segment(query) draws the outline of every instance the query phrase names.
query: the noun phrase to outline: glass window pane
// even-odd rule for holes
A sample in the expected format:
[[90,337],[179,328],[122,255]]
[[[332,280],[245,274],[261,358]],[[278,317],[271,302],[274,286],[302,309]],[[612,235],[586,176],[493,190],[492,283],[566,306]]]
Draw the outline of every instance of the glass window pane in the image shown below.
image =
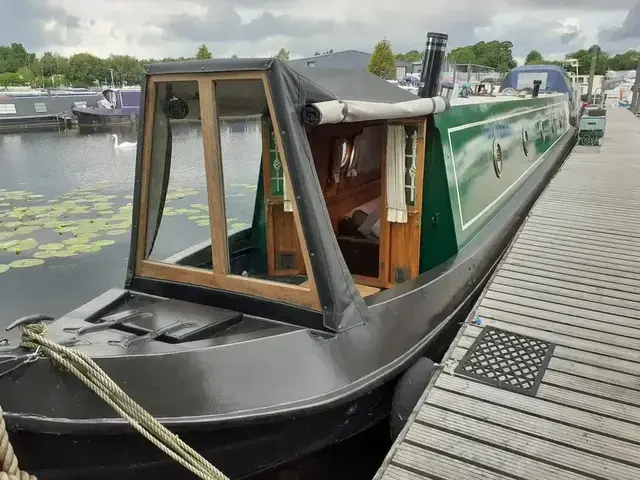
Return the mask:
[[196,81],[155,83],[156,92],[151,149],[151,166],[149,178],[149,185],[146,258],[168,263],[212,270],[211,242],[204,157],[198,86]]
[[236,80],[232,81],[214,81],[219,127],[223,172],[231,274],[260,278],[296,284],[302,284],[307,281],[288,190],[285,185],[284,169],[277,149],[266,96],[262,80]]

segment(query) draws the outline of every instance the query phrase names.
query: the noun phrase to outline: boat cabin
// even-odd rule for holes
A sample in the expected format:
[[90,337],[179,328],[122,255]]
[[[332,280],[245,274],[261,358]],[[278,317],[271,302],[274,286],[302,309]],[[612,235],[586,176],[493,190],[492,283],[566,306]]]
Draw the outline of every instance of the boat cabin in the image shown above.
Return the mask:
[[[132,251],[128,286],[167,296],[168,288],[181,290],[186,299],[198,288],[201,303],[224,304],[259,316],[275,305],[295,307],[297,324],[337,331],[367,317],[367,306],[363,299],[419,276],[425,143],[428,116],[449,108],[444,98],[420,98],[368,73],[292,68],[274,59],[223,59],[150,65],[144,92],[144,115],[139,143]],[[198,125],[202,143],[189,159],[206,181],[210,240],[166,258],[156,256],[154,246],[163,221],[168,182],[183,166],[176,162],[171,130],[184,121]],[[238,171],[256,187],[253,208],[251,225],[237,228],[230,190]],[[240,140],[229,132],[256,132]],[[344,315],[353,309],[358,315]]]

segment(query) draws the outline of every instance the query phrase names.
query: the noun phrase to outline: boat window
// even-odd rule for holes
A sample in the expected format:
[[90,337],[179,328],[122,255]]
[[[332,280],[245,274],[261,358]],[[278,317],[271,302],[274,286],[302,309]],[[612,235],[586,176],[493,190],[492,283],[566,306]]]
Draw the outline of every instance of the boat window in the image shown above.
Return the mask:
[[155,83],[155,113],[152,130],[146,244],[146,258],[167,263],[212,270],[211,242],[201,121],[200,114],[198,85],[196,81]]
[[262,79],[214,81],[215,96],[220,134],[220,153],[223,173],[224,201],[228,240],[229,274],[301,285],[307,281],[300,245],[297,234],[285,169],[277,147],[264,86]]
[[0,114],[17,114],[15,104],[0,104]]

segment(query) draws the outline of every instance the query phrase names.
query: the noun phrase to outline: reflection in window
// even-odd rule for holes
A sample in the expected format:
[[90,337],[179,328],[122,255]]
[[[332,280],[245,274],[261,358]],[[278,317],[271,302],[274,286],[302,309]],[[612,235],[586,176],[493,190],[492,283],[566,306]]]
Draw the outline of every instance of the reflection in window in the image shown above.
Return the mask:
[[225,206],[228,234],[228,249],[230,257],[230,270],[232,274],[298,284],[305,282],[303,262],[292,211],[287,206],[288,194],[284,166],[277,145],[262,80],[237,80],[233,81],[215,81],[215,98],[220,129],[221,156],[224,180]]
[[155,104],[151,148],[146,246],[146,258],[164,262],[212,270],[211,242],[202,133],[198,89],[198,83],[194,81],[155,83]]

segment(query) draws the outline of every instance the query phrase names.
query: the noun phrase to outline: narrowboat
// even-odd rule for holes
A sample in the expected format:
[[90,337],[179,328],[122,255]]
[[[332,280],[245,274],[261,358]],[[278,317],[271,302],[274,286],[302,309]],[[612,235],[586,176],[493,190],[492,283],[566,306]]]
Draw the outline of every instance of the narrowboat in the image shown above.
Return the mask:
[[[525,216],[575,141],[566,93],[482,96],[448,100],[440,94],[439,79],[447,35],[428,34],[419,97],[365,72],[290,67],[276,59],[219,59],[148,65],[138,143],[129,265],[124,288],[114,288],[49,324],[47,337],[91,356],[134,400],[234,480],[270,469],[343,441],[391,417],[393,432],[403,423],[399,411],[417,400],[404,381],[421,364],[418,386],[423,389],[434,366],[424,355],[448,347],[447,332],[462,322]],[[175,465],[77,380],[42,357],[10,371],[6,369],[24,357],[18,328],[7,332],[0,353],[0,405],[22,468],[42,479],[121,478]],[[201,124],[201,154],[191,157],[206,179],[209,239],[167,257],[154,254],[162,233],[167,186],[178,168],[172,128],[188,119]],[[251,225],[242,228],[232,223],[226,175],[236,167],[256,179]],[[257,139],[238,152],[222,125],[242,121],[256,122]],[[43,319],[37,315],[19,320],[18,325]]]
[[23,92],[5,91],[0,91],[0,133],[53,129],[59,128],[65,125],[61,121],[66,114],[70,117],[73,107],[96,107],[101,96],[100,92],[88,90],[73,91],[69,90],[49,89],[47,90],[32,90]]
[[79,128],[89,128],[113,126],[124,126],[133,124],[137,121],[139,113],[140,105],[141,92],[139,88],[124,88],[120,89],[110,88],[102,92],[103,97],[95,107],[80,106],[76,106],[71,110],[77,118]]

